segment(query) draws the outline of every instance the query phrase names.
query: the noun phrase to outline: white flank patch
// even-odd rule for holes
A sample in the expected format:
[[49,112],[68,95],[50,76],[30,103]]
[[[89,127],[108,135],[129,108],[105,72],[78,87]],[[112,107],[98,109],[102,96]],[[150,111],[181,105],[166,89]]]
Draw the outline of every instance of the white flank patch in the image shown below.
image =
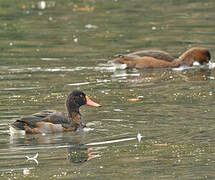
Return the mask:
[[25,135],[25,131],[23,130],[18,130],[13,127],[10,125],[9,126],[9,131],[11,136],[13,136],[15,134]]

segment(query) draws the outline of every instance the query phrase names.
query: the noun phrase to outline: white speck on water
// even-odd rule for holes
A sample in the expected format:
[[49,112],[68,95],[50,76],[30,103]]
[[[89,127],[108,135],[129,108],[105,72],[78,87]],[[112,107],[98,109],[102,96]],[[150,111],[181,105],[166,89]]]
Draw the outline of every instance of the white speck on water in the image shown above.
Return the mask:
[[144,96],[138,96],[137,98],[139,99],[140,98],[144,98]]
[[95,29],[98,28],[96,25],[88,24],[84,26],[86,27],[85,28],[91,29]]
[[44,9],[46,8],[46,2],[45,1],[42,1],[38,2],[38,8],[43,10]]
[[57,58],[41,58],[41,60],[46,61],[59,61],[61,59]]
[[23,175],[29,175],[30,174],[30,170],[28,168],[24,168],[23,171]]
[[74,38],[73,40],[76,44],[78,42],[78,38]]
[[49,21],[53,21],[53,17],[49,17]]
[[114,109],[114,111],[118,112],[122,112],[124,110],[118,109]]
[[143,136],[139,133],[137,135],[137,139],[139,143],[140,143]]

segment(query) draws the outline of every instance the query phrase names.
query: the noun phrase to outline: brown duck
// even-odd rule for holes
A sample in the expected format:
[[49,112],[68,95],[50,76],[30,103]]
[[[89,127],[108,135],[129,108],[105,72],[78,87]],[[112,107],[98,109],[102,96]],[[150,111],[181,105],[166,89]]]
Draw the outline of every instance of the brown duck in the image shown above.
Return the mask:
[[126,64],[126,68],[130,69],[134,68],[138,69],[142,69],[163,68],[174,68],[182,66],[192,66],[195,61],[200,62],[198,63],[202,65],[208,63],[211,57],[210,53],[207,49],[195,47],[188,50],[182,54],[179,58],[175,59],[170,55],[167,53],[163,51],[156,51],[152,50],[146,51],[140,51],[128,54],[129,55],[121,55],[113,61],[115,63]]
[[44,110],[34,114],[27,116],[25,116],[17,120],[10,125],[17,130],[24,130],[26,134],[27,133],[33,134],[46,133],[54,133],[68,131],[74,131],[80,128],[86,127],[86,126],[83,121],[82,117],[79,111],[79,108],[83,105],[88,104],[86,105],[97,107],[102,106],[98,104],[89,99],[89,97],[85,95],[82,91],[76,90],[69,94],[66,101],[67,115],[63,113],[53,110]]

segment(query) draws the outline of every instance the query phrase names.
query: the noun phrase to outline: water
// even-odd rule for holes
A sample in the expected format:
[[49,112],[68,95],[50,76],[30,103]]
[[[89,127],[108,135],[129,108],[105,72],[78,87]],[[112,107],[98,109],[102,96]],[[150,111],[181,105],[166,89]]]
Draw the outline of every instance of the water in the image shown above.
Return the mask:
[[[213,60],[209,66],[168,70],[145,70],[141,71],[117,69],[112,65],[107,63],[115,55],[142,49],[157,49],[167,51],[176,57],[189,48],[196,46],[208,48],[214,58],[214,49],[215,35],[214,30],[215,4],[213,0],[197,1],[183,0],[179,1],[169,0],[165,1],[157,0],[148,1],[144,0],[129,1],[115,0],[106,1],[102,0],[74,1],[63,0],[59,1],[24,1],[0,1],[0,33],[1,41],[0,74],[0,179],[117,179],[214,179],[215,159],[214,110],[215,76]],[[87,123],[88,128],[82,131],[51,135],[18,135],[10,136],[8,124],[23,115],[27,115],[45,109],[54,109],[65,112],[64,104],[67,94],[74,89],[81,89],[93,100],[103,105],[101,108],[82,107],[81,112]],[[34,160],[27,161],[26,156],[33,157],[38,153],[38,166]],[[139,132],[143,135],[142,139],[139,143],[136,137]]]

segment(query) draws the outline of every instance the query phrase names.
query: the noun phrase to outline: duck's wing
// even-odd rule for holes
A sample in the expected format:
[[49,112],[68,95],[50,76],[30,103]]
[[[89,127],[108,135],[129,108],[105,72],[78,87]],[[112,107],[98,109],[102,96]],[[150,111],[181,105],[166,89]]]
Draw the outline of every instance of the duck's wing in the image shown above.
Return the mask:
[[54,110],[42,110],[42,111],[32,114],[34,116],[44,118],[53,114],[56,114],[58,112]]
[[55,124],[65,124],[69,123],[69,121],[67,117],[66,115],[65,117],[65,114],[61,112],[53,110],[44,110],[42,111],[38,112],[40,113],[33,114],[38,117],[42,117],[42,121],[47,122],[49,122]]
[[18,119],[13,123],[11,124],[14,128],[22,130],[24,130],[24,126],[26,125],[31,128],[35,128],[37,127],[39,122],[47,122],[55,124],[65,124],[69,121],[68,120],[64,114],[60,112],[53,110],[44,110],[37,113],[27,116],[22,117]]
[[143,51],[138,51],[128,54],[129,56],[134,55],[140,56],[141,57],[146,56],[151,57],[162,60],[168,61],[170,62],[174,60],[175,58],[173,57],[168,53],[164,51],[156,50],[141,50]]

